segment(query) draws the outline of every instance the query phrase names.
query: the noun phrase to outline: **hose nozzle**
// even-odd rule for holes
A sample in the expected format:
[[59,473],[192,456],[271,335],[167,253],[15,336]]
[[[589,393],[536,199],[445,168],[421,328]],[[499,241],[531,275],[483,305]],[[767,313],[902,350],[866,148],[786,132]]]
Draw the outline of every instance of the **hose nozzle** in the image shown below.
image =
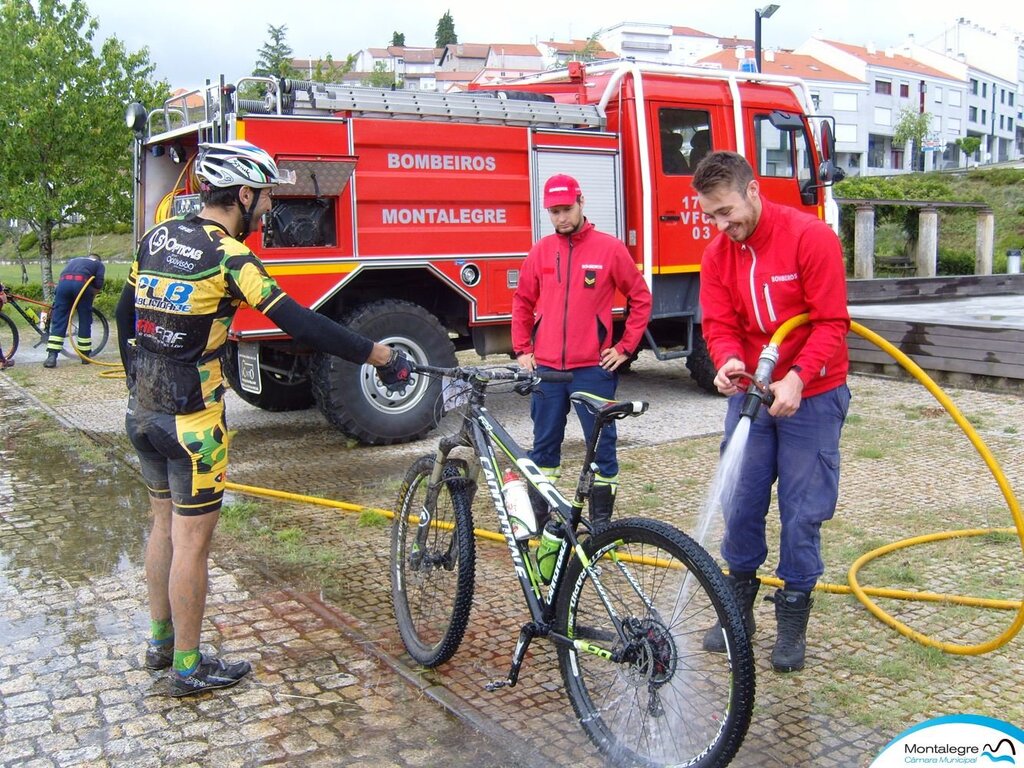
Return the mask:
[[763,350],[759,359],[757,367],[751,380],[747,395],[740,412],[740,417],[747,417],[754,421],[762,404],[770,406],[775,399],[768,387],[771,381],[772,374],[779,357],[779,345],[769,343]]

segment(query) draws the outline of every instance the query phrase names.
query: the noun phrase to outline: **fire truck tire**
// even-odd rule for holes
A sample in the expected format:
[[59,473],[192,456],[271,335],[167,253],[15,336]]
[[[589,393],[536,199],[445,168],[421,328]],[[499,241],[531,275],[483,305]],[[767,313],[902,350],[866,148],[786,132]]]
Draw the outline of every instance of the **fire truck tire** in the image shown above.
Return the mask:
[[713,394],[717,394],[717,389],[714,384],[714,379],[717,373],[704,340],[700,326],[696,324],[693,331],[693,349],[691,353],[686,359],[686,366],[690,372],[691,376],[700,388]]
[[[414,376],[404,391],[390,391],[383,385],[372,366],[354,364],[330,355],[316,355],[311,370],[313,392],[319,408],[329,422],[347,435],[369,445],[385,445],[407,442],[421,438],[435,427],[440,416],[436,408],[442,382],[435,377]],[[414,303],[397,300],[383,300],[361,305],[350,312],[340,321],[354,332],[400,350],[414,362],[443,367],[456,366],[455,348],[445,329],[431,313]]]
[[243,401],[267,411],[279,412],[305,410],[311,407],[314,402],[310,378],[306,375],[289,379],[281,374],[267,369],[264,364],[272,362],[277,370],[292,370],[295,362],[294,356],[265,347],[261,348],[261,378],[262,391],[258,394],[247,392],[241,388],[237,359],[237,343],[228,341],[222,360],[223,374],[233,390]]

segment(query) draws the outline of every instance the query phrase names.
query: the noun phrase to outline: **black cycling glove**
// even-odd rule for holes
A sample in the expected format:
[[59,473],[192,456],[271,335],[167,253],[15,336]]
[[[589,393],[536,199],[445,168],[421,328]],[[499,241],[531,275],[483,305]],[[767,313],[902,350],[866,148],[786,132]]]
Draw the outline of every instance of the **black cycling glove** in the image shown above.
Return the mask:
[[403,387],[408,383],[412,370],[410,362],[400,350],[392,349],[391,357],[385,365],[376,367],[377,373],[384,385],[390,389]]

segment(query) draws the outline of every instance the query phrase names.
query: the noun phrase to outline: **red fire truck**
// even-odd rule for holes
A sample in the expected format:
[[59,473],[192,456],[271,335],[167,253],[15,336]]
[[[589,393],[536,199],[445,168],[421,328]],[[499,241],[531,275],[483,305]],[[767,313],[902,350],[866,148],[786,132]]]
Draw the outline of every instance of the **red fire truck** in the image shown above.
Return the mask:
[[[582,183],[587,218],[625,242],[653,292],[654,307],[645,342],[659,359],[683,357],[696,382],[711,390],[714,373],[700,334],[699,267],[702,251],[716,231],[700,212],[691,182],[694,165],[710,149],[731,149],[748,157],[768,198],[825,217],[830,201],[828,185],[836,179],[831,122],[810,115],[811,93],[795,78],[619,61],[557,70],[491,88],[454,94],[383,90],[308,82],[246,78],[234,84],[221,81],[172,99],[153,111],[131,104],[127,120],[136,133],[135,237],[164,217],[199,209],[197,189],[190,165],[200,142],[243,138],[268,150],[282,168],[296,171],[296,186],[278,190],[273,210],[246,242],[287,292],[297,300],[369,337],[397,346],[416,361],[451,366],[457,350],[473,348],[481,355],[510,353],[510,311],[521,262],[534,241],[552,230],[540,202],[543,182],[554,173],[570,173]],[[268,410],[294,410],[317,405],[331,423],[364,443],[385,444],[420,438],[436,424],[439,384],[420,377],[401,393],[383,387],[372,369],[301,349],[265,317],[247,308],[236,315],[224,364],[227,379],[244,400]],[[260,100],[241,97],[256,87],[268,94]]]

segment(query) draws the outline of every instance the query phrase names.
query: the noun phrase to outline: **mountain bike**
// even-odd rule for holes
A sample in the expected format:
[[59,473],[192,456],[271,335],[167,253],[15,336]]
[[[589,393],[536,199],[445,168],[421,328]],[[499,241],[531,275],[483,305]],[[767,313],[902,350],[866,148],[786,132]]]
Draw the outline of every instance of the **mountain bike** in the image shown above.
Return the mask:
[[[15,319],[5,312],[6,307],[10,307],[24,318],[25,324],[35,332],[39,339],[33,346],[38,347],[47,343],[50,333],[50,319],[52,312],[52,304],[14,293],[7,287],[0,284],[0,290],[3,294],[0,304],[0,344],[0,359],[12,361],[19,347],[20,339],[19,326]],[[103,350],[109,339],[109,323],[105,315],[94,306],[92,310],[92,319],[91,332],[92,344],[90,356],[94,356]],[[73,359],[78,357],[75,347],[75,341],[79,332],[79,318],[77,312],[73,312],[71,318],[71,329],[66,334],[62,354]]]
[[[533,372],[510,367],[438,367],[414,365],[413,376],[443,377],[441,409],[456,426],[441,437],[435,453],[418,458],[408,470],[401,487],[391,535],[392,600],[401,639],[413,661],[432,668],[452,659],[466,632],[474,590],[475,552],[473,510],[479,479],[486,483],[488,500],[480,505],[494,508],[531,618],[521,628],[507,677],[485,685],[488,692],[516,684],[530,641],[540,637],[555,643],[563,684],[579,721],[596,748],[614,765],[666,766],[671,765],[724,766],[732,759],[746,734],[754,702],[755,676],[751,647],[736,602],[717,564],[695,540],[664,522],[634,516],[594,527],[582,514],[594,482],[596,445],[603,429],[614,420],[644,413],[647,402],[611,401],[585,393],[572,394],[572,401],[596,414],[573,499],[568,501],[525,453],[484,404],[489,387],[503,383],[521,394],[528,394],[543,380],[566,380],[563,372]],[[511,464],[548,506],[550,518],[563,537],[548,585],[531,557],[528,541],[517,539],[502,491],[502,468]],[[702,634],[716,619],[721,622],[728,651],[723,655],[702,650]]]

